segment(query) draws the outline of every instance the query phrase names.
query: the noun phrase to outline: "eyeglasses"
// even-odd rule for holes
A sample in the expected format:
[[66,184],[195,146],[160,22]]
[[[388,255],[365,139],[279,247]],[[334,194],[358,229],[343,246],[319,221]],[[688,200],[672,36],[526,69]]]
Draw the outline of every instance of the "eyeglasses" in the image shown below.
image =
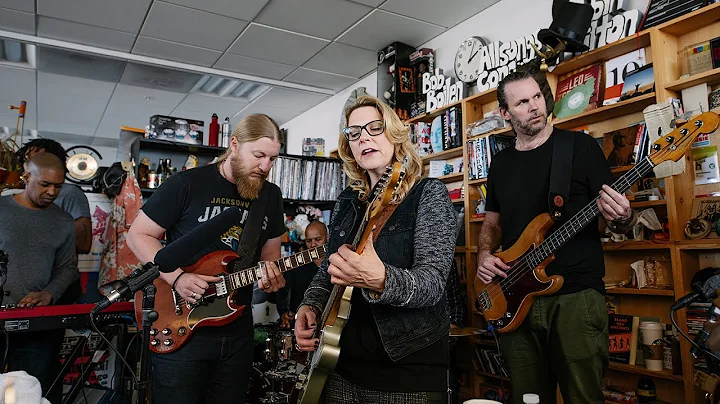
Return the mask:
[[375,120],[368,123],[362,126],[355,125],[347,127],[343,129],[343,133],[348,141],[354,141],[360,138],[363,129],[371,136],[377,136],[383,133],[385,128],[383,120]]

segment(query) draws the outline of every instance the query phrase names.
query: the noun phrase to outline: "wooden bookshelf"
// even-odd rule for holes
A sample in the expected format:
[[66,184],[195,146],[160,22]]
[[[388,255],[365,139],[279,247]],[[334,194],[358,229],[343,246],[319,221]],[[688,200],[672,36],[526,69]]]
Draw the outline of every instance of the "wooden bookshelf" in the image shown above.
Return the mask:
[[646,47],[650,45],[650,36],[648,31],[644,31],[635,35],[621,39],[615,42],[580,55],[569,60],[563,62],[550,71],[555,76],[564,75],[593,64],[606,61],[615,57],[621,56],[638,49]]
[[487,178],[483,178],[475,180],[470,180],[468,181],[468,185],[479,185],[487,182]]
[[680,91],[694,86],[699,84],[706,83],[710,86],[716,84],[720,83],[720,68],[718,68],[698,74],[669,83],[666,87],[666,89],[674,91]]
[[458,181],[463,181],[464,175],[464,173],[452,173],[454,174],[450,174],[436,178],[445,183],[457,182]]
[[720,250],[720,239],[714,239],[683,240],[678,243],[678,248],[681,250]]
[[648,106],[656,103],[656,97],[655,93],[650,93],[619,102],[606,106],[599,107],[593,110],[587,111],[577,115],[557,120],[550,122],[555,126],[562,129],[571,129],[604,121],[641,111]]
[[655,378],[681,382],[683,381],[683,375],[673,375],[670,370],[654,371],[649,370],[642,366],[624,364],[613,362],[609,362],[609,369],[620,372],[630,373],[648,376]]
[[514,131],[512,127],[507,127],[509,128],[505,128],[499,129],[485,133],[478,135],[470,137],[469,136],[468,140],[480,139],[478,138],[486,137],[497,134],[506,134],[514,136]]
[[641,209],[651,207],[656,207],[667,206],[667,200],[650,200],[652,201],[631,202],[631,207],[634,209]]
[[635,295],[654,296],[665,296],[674,297],[674,291],[671,289],[648,289],[628,288],[619,287],[615,288],[606,288],[606,293],[609,294]]
[[462,100],[449,104],[441,108],[439,108],[429,113],[426,113],[411,119],[405,121],[406,124],[412,124],[420,122],[431,122],[435,117],[439,116],[452,107],[456,107],[460,106],[464,100]]
[[695,11],[679,17],[656,27],[658,30],[673,36],[680,36],[711,24],[720,20],[720,3],[715,3],[699,9]]
[[630,241],[616,242],[612,242],[603,243],[603,250],[605,251],[650,250],[665,249],[669,249],[673,247],[673,243],[669,242],[647,241],[640,241],[628,240]]
[[460,157],[463,155],[463,147],[458,147],[446,150],[428,155],[421,158],[424,163],[429,161],[442,160]]

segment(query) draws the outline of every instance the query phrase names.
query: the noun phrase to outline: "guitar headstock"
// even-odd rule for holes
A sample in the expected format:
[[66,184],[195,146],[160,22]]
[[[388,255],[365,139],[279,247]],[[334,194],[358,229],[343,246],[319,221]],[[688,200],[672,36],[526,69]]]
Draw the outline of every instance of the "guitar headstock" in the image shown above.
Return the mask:
[[390,204],[404,178],[407,161],[406,157],[402,163],[397,161],[390,166],[388,166],[380,179],[373,195],[372,201],[368,207],[368,217],[372,218],[380,214],[384,208]]
[[687,123],[676,129],[672,132],[662,137],[651,146],[651,153],[649,157],[654,166],[666,161],[677,161],[681,159],[694,141],[701,134],[713,133],[718,127],[720,123],[720,117],[715,112],[706,112],[690,119]]

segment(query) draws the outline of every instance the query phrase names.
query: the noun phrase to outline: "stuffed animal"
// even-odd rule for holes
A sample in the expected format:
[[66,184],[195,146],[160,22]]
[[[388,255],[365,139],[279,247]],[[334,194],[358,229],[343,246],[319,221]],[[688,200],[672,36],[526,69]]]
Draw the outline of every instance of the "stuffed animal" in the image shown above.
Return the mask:
[[394,108],[395,80],[395,65],[394,63],[388,67],[388,74],[392,75],[393,79],[392,81],[393,83],[390,89],[384,92],[383,96],[387,100],[388,104],[391,108]]

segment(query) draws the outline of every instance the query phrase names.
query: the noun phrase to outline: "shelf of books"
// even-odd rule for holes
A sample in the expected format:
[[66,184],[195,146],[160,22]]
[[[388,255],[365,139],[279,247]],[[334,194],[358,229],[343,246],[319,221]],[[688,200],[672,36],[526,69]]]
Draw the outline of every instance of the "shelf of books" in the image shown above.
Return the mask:
[[[654,379],[659,401],[671,403],[702,403],[702,393],[692,384],[695,371],[706,369],[705,363],[690,356],[690,344],[671,327],[670,306],[675,300],[690,292],[694,277],[704,269],[720,265],[720,180],[717,152],[720,136],[697,138],[688,157],[675,164],[663,164],[633,186],[627,194],[640,219],[632,231],[623,235],[606,234],[603,243],[605,259],[610,332],[622,345],[613,346],[610,339],[611,362],[605,384],[620,389],[635,389],[640,378]],[[720,43],[720,9],[720,2],[565,61],[547,73],[556,99],[551,123],[560,128],[584,131],[596,139],[617,178],[622,176],[650,152],[650,146],[662,135],[672,130],[667,124],[700,113],[720,106],[720,66],[711,56]],[[455,253],[457,257],[464,257],[461,279],[466,280],[468,325],[484,329],[484,318],[476,307],[473,281],[477,262],[478,234],[483,223],[487,173],[494,154],[506,147],[513,147],[514,133],[497,112],[496,89],[480,93],[408,121],[417,150],[423,158],[426,175],[443,179],[451,193],[460,193],[456,209],[463,214],[463,226]],[[485,346],[474,344],[472,370],[474,398],[487,388],[507,390],[506,376],[492,356],[494,342]],[[663,335],[662,363],[659,370],[647,364],[642,342],[642,323],[658,323]],[[702,327],[706,306],[693,306],[689,310],[676,312],[676,319],[682,331],[694,335]],[[583,92],[585,104],[572,106],[564,98]]]

